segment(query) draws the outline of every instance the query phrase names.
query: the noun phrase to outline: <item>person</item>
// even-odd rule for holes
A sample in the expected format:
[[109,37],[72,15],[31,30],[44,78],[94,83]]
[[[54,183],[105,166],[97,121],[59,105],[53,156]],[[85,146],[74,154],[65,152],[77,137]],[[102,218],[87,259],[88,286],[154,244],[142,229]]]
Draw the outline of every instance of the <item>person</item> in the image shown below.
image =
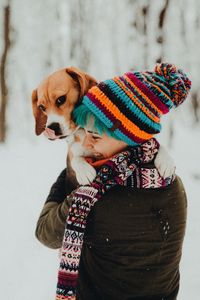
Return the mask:
[[[160,176],[152,159],[149,163],[144,161],[138,165],[129,183],[124,184],[117,184],[101,196],[101,201],[97,201],[88,214],[78,269],[78,281],[76,295],[76,300],[108,300],[162,300],[176,300],[178,294],[180,279],[179,267],[185,230],[187,213],[187,197],[181,179],[177,176],[169,182]],[[77,182],[69,163],[68,169],[63,170],[52,187],[39,217],[36,228],[36,236],[40,242],[49,247],[55,249],[61,248],[66,224],[66,218],[74,203],[74,193],[77,189]],[[83,144],[94,151],[95,157],[104,159],[90,163],[97,168],[97,175],[102,172],[106,163],[111,161],[114,154],[121,153],[126,149],[135,154],[134,147],[130,149],[125,143],[130,136],[124,131],[125,141],[118,141],[112,136],[105,134],[97,136],[92,133],[88,133]],[[158,73],[152,73],[152,85],[155,85],[155,77],[158,82],[159,88],[162,84],[163,78],[159,78]],[[177,74],[183,74],[170,66],[170,77],[177,78]],[[93,114],[94,120],[98,119],[98,132],[101,132],[99,122],[102,116]],[[177,93],[171,100],[177,105]],[[166,65],[162,65],[163,73],[166,77]],[[185,90],[189,81],[184,76]],[[180,104],[184,97],[179,90]],[[140,154],[140,147],[146,148],[143,143],[137,148]],[[168,92],[165,85],[161,91]],[[167,66],[167,76],[169,76],[169,66]],[[77,117],[76,122],[82,123]],[[62,297],[56,299],[69,299]],[[84,120],[83,114],[80,119]],[[177,84],[177,80],[173,85]],[[185,92],[184,99],[187,93]]]

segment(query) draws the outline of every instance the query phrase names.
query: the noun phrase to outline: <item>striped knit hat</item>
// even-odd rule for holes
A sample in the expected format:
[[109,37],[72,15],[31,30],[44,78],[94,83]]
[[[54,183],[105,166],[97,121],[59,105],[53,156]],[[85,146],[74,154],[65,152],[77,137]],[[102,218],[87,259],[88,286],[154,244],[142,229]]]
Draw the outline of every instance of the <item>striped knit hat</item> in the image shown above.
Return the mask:
[[[154,72],[145,71],[143,72],[130,72],[126,73],[122,76],[100,82],[97,86],[92,87],[83,98],[81,106],[91,113],[95,118],[104,123],[108,130],[113,132],[112,136],[122,140],[129,145],[134,146],[142,143],[148,140],[161,131],[160,119],[162,115],[168,113],[171,108],[179,106],[186,98],[191,86],[191,82],[187,77],[185,73],[171,64],[162,63],[156,65]],[[78,112],[74,115],[78,116]]]

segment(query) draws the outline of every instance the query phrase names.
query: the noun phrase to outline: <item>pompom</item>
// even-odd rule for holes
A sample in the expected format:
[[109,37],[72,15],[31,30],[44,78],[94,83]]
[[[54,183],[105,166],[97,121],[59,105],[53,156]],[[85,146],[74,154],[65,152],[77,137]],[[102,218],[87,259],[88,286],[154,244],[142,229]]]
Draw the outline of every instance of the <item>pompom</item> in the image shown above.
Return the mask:
[[166,63],[161,63],[156,65],[154,72],[165,80],[167,85],[168,85],[171,95],[171,100],[172,100],[175,107],[179,106],[182,102],[183,103],[186,98],[191,87],[191,82],[187,76],[182,70],[177,68],[175,65]]

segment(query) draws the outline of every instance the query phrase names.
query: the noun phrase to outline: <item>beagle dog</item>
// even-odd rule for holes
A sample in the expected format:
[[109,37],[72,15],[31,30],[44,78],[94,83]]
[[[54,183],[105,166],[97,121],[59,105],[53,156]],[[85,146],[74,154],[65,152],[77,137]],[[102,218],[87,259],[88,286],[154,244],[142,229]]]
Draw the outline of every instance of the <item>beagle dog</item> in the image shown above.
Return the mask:
[[[84,157],[91,157],[96,155],[82,145],[88,130],[93,132],[92,123],[88,124],[87,128],[79,128],[75,123],[72,116],[73,111],[76,106],[79,105],[82,98],[92,86],[98,85],[96,79],[75,67],[71,67],[56,71],[39,84],[39,86],[32,93],[32,107],[35,120],[35,131],[37,136],[44,133],[47,138],[51,140],[67,138],[69,144],[68,159],[72,168],[76,174],[76,178],[79,184],[84,185],[88,184],[93,181],[96,175],[95,169],[86,161]],[[161,146],[155,160],[155,165],[162,176],[167,177],[171,175],[174,171],[174,163],[172,159],[168,154],[165,149]]]

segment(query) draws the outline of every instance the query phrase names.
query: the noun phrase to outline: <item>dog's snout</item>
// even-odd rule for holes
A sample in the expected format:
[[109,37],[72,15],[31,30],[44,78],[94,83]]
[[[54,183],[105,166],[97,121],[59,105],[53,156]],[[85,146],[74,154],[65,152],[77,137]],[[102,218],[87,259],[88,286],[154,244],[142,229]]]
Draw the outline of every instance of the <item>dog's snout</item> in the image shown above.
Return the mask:
[[62,133],[61,128],[59,123],[53,122],[55,123],[52,123],[46,127],[52,129],[55,133],[55,135],[60,136],[58,135],[62,135]]

